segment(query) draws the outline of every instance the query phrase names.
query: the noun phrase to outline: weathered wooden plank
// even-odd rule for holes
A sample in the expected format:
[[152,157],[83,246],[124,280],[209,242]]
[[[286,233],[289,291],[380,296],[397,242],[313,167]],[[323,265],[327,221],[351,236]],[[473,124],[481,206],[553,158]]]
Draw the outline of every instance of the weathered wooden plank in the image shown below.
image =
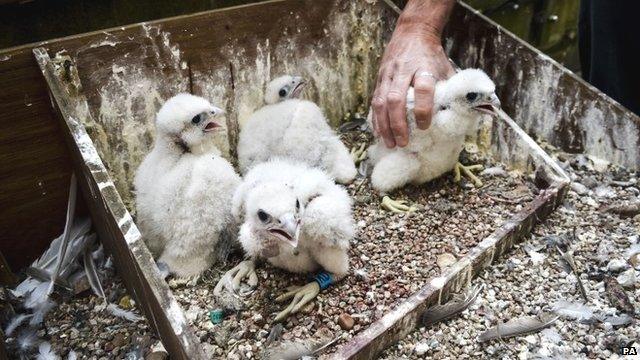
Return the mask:
[[88,201],[89,210],[100,239],[108,251],[112,253],[116,268],[152,326],[160,336],[165,346],[175,359],[205,359],[197,338],[192,332],[178,304],[165,281],[161,276],[150,253],[145,246],[141,235],[124,205],[91,140],[81,123],[79,118],[91,118],[86,100],[82,95],[69,90],[76,81],[67,82],[61,78],[74,76],[64,68],[72,69],[74,65],[68,60],[57,67],[43,48],[37,48],[33,51],[51,92],[52,102],[66,131],[64,137],[71,149],[73,166],[83,194]]
[[62,2],[31,0],[0,0],[0,48],[29,43],[102,29],[192,13],[221,8],[259,1],[259,0],[114,0],[107,1],[85,0],[66,0]]
[[63,229],[70,172],[70,160],[58,125],[52,117],[47,92],[30,51],[17,51],[13,52],[0,52],[0,185],[0,246],[11,268],[16,271],[33,261]]

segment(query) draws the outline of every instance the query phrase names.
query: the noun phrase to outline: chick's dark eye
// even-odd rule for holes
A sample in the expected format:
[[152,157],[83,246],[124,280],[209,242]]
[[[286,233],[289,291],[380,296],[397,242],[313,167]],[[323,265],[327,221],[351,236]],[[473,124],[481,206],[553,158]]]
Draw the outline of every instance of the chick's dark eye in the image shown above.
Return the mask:
[[279,91],[279,95],[280,97],[284,97],[287,93],[285,89],[280,89]]
[[479,94],[476,92],[470,92],[466,94],[466,99],[471,102],[472,101],[476,100]]
[[201,119],[201,114],[197,114],[199,115],[194,116],[191,121],[193,124],[197,124],[200,123]]
[[265,222],[269,219],[269,215],[266,212],[262,210],[258,210],[257,214],[260,221]]

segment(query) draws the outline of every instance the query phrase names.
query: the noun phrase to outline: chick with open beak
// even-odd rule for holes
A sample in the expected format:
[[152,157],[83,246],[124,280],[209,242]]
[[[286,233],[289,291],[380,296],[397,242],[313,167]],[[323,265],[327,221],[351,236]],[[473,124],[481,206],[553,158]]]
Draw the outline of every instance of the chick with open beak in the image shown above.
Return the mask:
[[[462,174],[469,178],[476,187],[482,187],[482,182],[472,171],[480,170],[482,165],[463,165],[458,161],[460,153],[464,149],[466,138],[476,134],[481,123],[486,120],[486,115],[496,115],[500,104],[495,92],[496,88],[495,84],[484,71],[477,69],[466,69],[460,71],[446,80],[437,81],[434,92],[434,112],[430,126],[424,130],[418,128],[416,118],[416,89],[410,87],[407,93],[407,122],[409,130],[409,141],[407,146],[388,149],[380,134],[376,134],[375,142],[366,150],[369,162],[373,167],[371,174],[371,184],[374,189],[384,196],[381,205],[384,209],[395,212],[407,212],[414,211],[414,207],[392,199],[387,194],[408,184],[420,185],[437,178],[453,169],[455,182],[460,182]],[[373,116],[371,111],[368,121],[370,125],[374,126]]]
[[245,277],[249,286],[256,286],[255,258],[264,258],[274,266],[295,273],[315,273],[314,281],[281,295],[276,301],[292,300],[286,308],[276,316],[275,321],[281,321],[289,315],[298,311],[315,298],[321,290],[343,278],[348,272],[349,263],[348,254],[349,243],[355,234],[355,227],[351,207],[351,199],[345,189],[336,183],[323,171],[300,163],[283,160],[273,160],[255,166],[247,173],[243,182],[235,192],[232,213],[245,221],[240,226],[239,240],[248,258],[230,271],[219,282],[213,293],[218,296],[224,287],[236,293]]
[[217,254],[227,247],[225,236],[226,229],[234,227],[231,211],[231,201],[236,188],[240,183],[240,179],[230,163],[220,155],[221,151],[216,146],[214,133],[224,128],[219,117],[224,112],[204,98],[184,93],[173,96],[165,102],[156,116],[156,132],[153,146],[136,171],[135,180],[137,220],[147,246],[157,261],[166,265],[170,273],[177,278],[194,281],[217,260]]
[[209,152],[213,145],[213,133],[224,131],[226,129],[221,119],[225,112],[221,109],[215,106],[209,104],[204,108],[184,115],[191,119],[182,126],[178,131],[174,131],[175,135],[174,144],[180,148],[184,153],[191,153],[200,154]]
[[288,212],[277,218],[271,215],[263,209],[259,209],[256,215],[264,226],[262,240],[262,244],[261,257],[270,258],[277,256],[281,253],[281,247],[296,253],[299,242],[300,230],[300,202],[296,198],[296,212]]
[[470,108],[481,113],[487,114],[493,116],[497,116],[497,111],[501,106],[500,100],[494,92],[488,93],[470,92],[465,95],[466,100],[470,103]]

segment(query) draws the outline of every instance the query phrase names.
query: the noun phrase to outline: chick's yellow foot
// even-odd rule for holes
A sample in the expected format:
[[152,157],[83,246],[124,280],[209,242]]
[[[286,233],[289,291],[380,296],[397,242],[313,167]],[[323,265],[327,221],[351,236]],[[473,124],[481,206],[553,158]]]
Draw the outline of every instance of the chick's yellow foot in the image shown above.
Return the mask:
[[291,314],[295,314],[316,297],[320,291],[320,285],[315,280],[302,287],[297,287],[290,291],[276,298],[276,302],[282,302],[291,298],[293,298],[288,306],[278,314],[274,320],[275,322],[279,322],[287,318]]
[[257,286],[258,278],[255,269],[255,264],[253,260],[246,260],[243,261],[223,275],[214,289],[214,295],[220,295],[222,290],[225,289],[229,290],[234,293],[237,293],[241,286],[242,280],[247,279],[247,283],[251,289],[255,288]]
[[467,177],[473,182],[476,187],[482,187],[483,183],[477,176],[472,173],[472,171],[482,170],[484,166],[480,164],[474,165],[466,166],[458,162],[454,168],[454,181],[458,184],[461,180],[461,175],[463,174]]
[[417,210],[416,206],[411,206],[407,205],[407,201],[403,200],[393,200],[388,196],[384,196],[381,203],[381,207],[386,210],[396,213],[407,213],[412,212]]
[[350,152],[353,160],[356,165],[357,165],[361,162],[367,158],[367,154],[366,145],[367,144],[363,143],[358,146],[354,146],[351,150]]

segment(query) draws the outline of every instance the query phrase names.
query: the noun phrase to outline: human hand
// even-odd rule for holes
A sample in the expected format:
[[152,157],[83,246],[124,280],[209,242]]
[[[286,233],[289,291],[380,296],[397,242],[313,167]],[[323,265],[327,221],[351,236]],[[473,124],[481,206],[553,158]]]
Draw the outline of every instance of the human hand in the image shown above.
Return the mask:
[[430,31],[429,27],[422,24],[404,22],[400,19],[382,58],[376,87],[372,101],[374,131],[381,135],[387,147],[392,148],[396,145],[402,147],[406,146],[408,142],[408,128],[406,118],[406,97],[409,86],[413,85],[415,93],[415,105],[414,112],[418,128],[427,129],[430,125],[433,109],[434,88],[436,81],[446,79],[455,73],[453,68],[442,47],[440,35],[437,31]]

